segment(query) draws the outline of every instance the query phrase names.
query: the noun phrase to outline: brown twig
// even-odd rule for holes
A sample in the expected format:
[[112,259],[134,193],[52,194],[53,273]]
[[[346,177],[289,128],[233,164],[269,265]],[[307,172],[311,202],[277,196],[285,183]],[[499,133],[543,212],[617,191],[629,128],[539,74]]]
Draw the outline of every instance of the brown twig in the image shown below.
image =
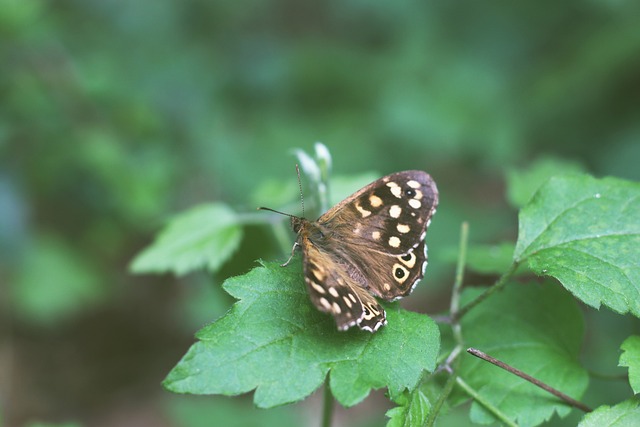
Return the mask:
[[561,399],[571,406],[579,409],[587,413],[593,411],[589,407],[552,387],[529,375],[499,360],[494,358],[479,350],[474,348],[468,348],[467,352],[475,356],[493,364],[505,370],[526,380],[548,392]]

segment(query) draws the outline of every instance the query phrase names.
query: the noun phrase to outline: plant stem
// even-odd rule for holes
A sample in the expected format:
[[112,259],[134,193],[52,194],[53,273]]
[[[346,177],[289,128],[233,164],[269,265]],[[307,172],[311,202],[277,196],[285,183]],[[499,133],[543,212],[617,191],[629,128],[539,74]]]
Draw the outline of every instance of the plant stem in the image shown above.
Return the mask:
[[450,375],[438,399],[432,408],[426,421],[425,425],[429,427],[433,426],[438,415],[441,410],[444,403],[452,391],[458,377],[457,371],[459,363],[458,356],[463,348],[463,339],[460,324],[453,314],[457,313],[459,306],[460,292],[462,287],[468,242],[469,226],[467,222],[461,223],[460,246],[450,306],[453,321],[452,327],[454,338],[456,345],[449,355],[444,363],[444,368],[448,371]]
[[507,425],[513,427],[517,427],[517,425],[495,406],[485,399],[462,379],[457,376],[456,381],[459,386],[476,401],[480,404],[502,422]]
[[457,374],[457,370],[453,369],[438,399],[433,406],[429,412],[427,419],[424,426],[430,427],[434,426],[436,419],[444,404],[444,403],[452,391],[458,377]]
[[323,400],[322,427],[331,427],[334,404],[334,399],[330,388],[328,376],[325,380],[323,395]]
[[450,306],[450,312],[453,320],[452,327],[455,340],[457,345],[462,346],[463,342],[461,329],[459,319],[462,317],[458,315],[460,308],[460,296],[462,287],[468,242],[469,229],[469,225],[466,221],[461,224],[460,246],[456,269],[456,273],[452,291]]
[[496,283],[486,290],[486,291],[464,306],[456,313],[452,313],[453,319],[455,321],[459,320],[465,315],[472,309],[490,296],[497,291],[501,290],[506,285],[513,275],[519,266],[518,262],[514,261],[509,268],[496,282]]
[[539,380],[497,359],[492,357],[481,351],[474,348],[470,348],[466,351],[475,356],[493,364],[513,374],[530,382],[540,388],[550,393],[559,398],[571,406],[579,409],[587,413],[593,411],[589,407],[554,388]]

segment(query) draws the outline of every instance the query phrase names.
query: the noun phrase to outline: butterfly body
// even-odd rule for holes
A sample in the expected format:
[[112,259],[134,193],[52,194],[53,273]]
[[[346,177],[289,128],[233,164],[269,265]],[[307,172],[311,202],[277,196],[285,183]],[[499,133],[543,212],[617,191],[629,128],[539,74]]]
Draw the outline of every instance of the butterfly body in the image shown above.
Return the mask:
[[371,183],[333,207],[314,221],[298,217],[292,217],[292,228],[298,235],[294,248],[302,248],[305,281],[311,301],[321,311],[329,313],[335,318],[338,329],[345,330],[355,325],[364,330],[375,332],[386,323],[386,313],[374,296],[389,301],[408,295],[423,276],[427,261],[425,238],[427,228],[438,204],[438,192],[434,180],[425,172],[413,170],[391,174]]

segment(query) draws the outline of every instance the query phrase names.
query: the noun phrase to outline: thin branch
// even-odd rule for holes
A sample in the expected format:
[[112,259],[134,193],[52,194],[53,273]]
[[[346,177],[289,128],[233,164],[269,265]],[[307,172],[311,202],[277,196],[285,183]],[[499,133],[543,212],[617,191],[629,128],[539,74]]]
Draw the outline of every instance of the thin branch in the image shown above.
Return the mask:
[[468,241],[469,225],[466,221],[461,224],[460,245],[456,269],[456,273],[452,291],[450,306],[450,312],[453,320],[452,327],[455,340],[457,345],[462,346],[463,344],[462,334],[459,320],[461,316],[458,315],[460,308],[460,297],[464,274],[464,270],[466,262],[466,257]]
[[517,376],[526,380],[561,399],[571,406],[579,409],[587,413],[593,411],[589,407],[552,387],[533,377],[499,360],[492,357],[481,351],[474,348],[468,348],[467,352],[475,356],[493,364]]
[[496,282],[496,283],[486,290],[486,291],[464,306],[455,314],[452,313],[452,317],[454,317],[454,320],[458,320],[462,318],[468,312],[487,298],[497,291],[502,289],[506,285],[513,275],[519,266],[519,263],[514,261],[509,268]]
[[[456,345],[447,358],[442,367],[449,373],[449,377],[443,389],[434,405],[430,411],[424,426],[432,427],[442,408],[446,400],[451,393],[458,377],[457,370],[459,363],[458,356],[462,350],[463,346],[463,339],[460,325],[457,320],[451,324]],[[466,263],[466,258],[469,226],[467,222],[463,222],[461,225],[460,246],[456,271],[453,287],[450,308],[451,313],[456,313],[459,308],[459,299],[463,281],[464,267]]]
[[457,384],[468,394],[476,401],[486,409],[493,415],[498,419],[508,426],[513,427],[518,427],[518,425],[512,421],[509,417],[488,401],[479,393],[466,383],[462,378],[458,377],[456,380]]
[[431,427],[435,425],[435,421],[443,406],[446,400],[452,391],[457,379],[457,371],[453,370],[450,374],[440,395],[438,399],[433,406],[429,412],[427,419],[425,422],[424,426]]

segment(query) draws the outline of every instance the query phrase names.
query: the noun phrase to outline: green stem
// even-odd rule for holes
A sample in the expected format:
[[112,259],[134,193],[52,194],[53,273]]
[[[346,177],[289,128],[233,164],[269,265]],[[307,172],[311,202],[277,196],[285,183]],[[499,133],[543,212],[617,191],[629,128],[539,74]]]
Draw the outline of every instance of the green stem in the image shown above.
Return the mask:
[[453,370],[446,382],[444,387],[438,399],[433,406],[430,411],[427,419],[424,426],[430,427],[434,426],[436,419],[442,408],[446,400],[452,391],[458,377],[457,374],[457,365]]
[[463,343],[461,328],[459,322],[460,299],[461,292],[464,275],[464,270],[466,262],[466,256],[468,243],[469,227],[468,222],[463,222],[461,226],[460,243],[460,247],[456,269],[456,273],[452,293],[450,307],[450,311],[453,321],[452,326],[454,337],[458,346],[462,347]]
[[485,399],[462,379],[458,376],[456,379],[457,384],[468,394],[477,402],[494,415],[498,419],[505,424],[512,427],[517,427],[517,425],[495,406]]
[[322,427],[331,427],[334,404],[334,399],[330,388],[328,376],[325,380],[323,395],[323,402]]
[[449,355],[444,363],[445,368],[449,371],[450,375],[438,399],[431,410],[425,424],[427,427],[432,427],[446,400],[451,393],[458,377],[459,355],[462,350],[464,342],[459,321],[455,317],[455,313],[457,313],[459,308],[460,293],[462,287],[468,242],[469,226],[467,222],[461,223],[460,246],[450,306],[453,321],[452,326],[453,333],[456,345]]
[[514,261],[509,268],[496,282],[496,283],[486,290],[486,291],[464,306],[456,313],[451,313],[455,321],[459,320],[465,315],[472,309],[476,306],[482,302],[494,293],[502,289],[508,282],[514,274],[519,266],[519,263]]

